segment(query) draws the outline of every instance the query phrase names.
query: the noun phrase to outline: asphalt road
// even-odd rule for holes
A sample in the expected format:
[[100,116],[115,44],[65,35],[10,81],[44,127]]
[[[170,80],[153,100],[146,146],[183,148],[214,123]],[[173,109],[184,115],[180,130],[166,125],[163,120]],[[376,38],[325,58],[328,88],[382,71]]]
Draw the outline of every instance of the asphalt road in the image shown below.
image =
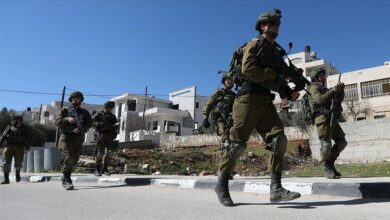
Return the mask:
[[147,219],[207,219],[283,219],[290,220],[297,219],[301,220],[338,219],[368,219],[372,220],[379,219],[389,219],[390,213],[390,199],[367,199],[306,195],[293,202],[270,204],[268,195],[238,192],[232,192],[233,201],[238,205],[234,207],[223,207],[217,201],[215,193],[211,190],[181,189],[166,187],[113,185],[93,183],[77,183],[74,191],[66,191],[61,187],[59,182],[48,182],[44,183],[16,183],[0,186],[0,220],[35,219],[134,219],[140,220]]

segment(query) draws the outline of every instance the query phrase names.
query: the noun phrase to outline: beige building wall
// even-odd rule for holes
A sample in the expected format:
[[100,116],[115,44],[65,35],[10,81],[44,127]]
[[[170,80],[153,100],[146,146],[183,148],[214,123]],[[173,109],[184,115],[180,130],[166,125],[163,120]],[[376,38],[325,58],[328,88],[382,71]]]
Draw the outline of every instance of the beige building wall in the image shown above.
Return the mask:
[[[346,118],[350,121],[366,119],[382,118],[383,117],[390,118],[390,61],[384,63],[384,65],[375,67],[369,68],[343,73],[340,80],[342,82],[346,85],[346,95],[345,100],[343,103],[344,112],[350,117]],[[327,83],[328,88],[334,87],[338,81],[338,75],[328,76]],[[359,114],[354,119],[349,110],[352,106],[354,112],[363,111]],[[363,112],[365,108],[367,112]]]
[[[341,80],[346,86],[346,97],[343,103],[344,112],[348,121],[381,118],[390,118],[390,61],[386,61],[383,65],[374,67],[347,72],[341,74]],[[310,80],[309,74],[313,69],[321,67],[326,69],[329,74],[327,81],[327,87],[332,88],[338,82],[339,72],[331,63],[323,59],[319,59],[314,51],[311,51],[310,48],[305,48],[306,51],[290,55],[289,57],[293,64],[300,68],[302,68],[304,76]],[[305,91],[301,91],[300,99],[289,103],[290,106],[289,111],[296,112],[301,108],[300,104],[301,98],[305,93]],[[281,100],[277,94],[274,103],[278,111],[280,111]]]

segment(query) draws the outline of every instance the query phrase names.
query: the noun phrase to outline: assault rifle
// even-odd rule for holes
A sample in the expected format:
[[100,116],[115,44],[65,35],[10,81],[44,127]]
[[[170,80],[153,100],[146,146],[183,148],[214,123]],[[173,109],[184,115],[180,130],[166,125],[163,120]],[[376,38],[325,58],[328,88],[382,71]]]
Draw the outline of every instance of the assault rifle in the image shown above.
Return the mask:
[[76,125],[78,129],[81,132],[79,133],[84,133],[86,132],[83,127],[81,118],[80,117],[77,113],[76,108],[71,104],[68,108],[68,114],[69,116],[74,118],[76,123]]
[[[283,81],[281,88],[286,94],[290,101],[292,92],[296,91],[298,92],[304,90],[309,94],[311,94],[305,89],[306,85],[311,85],[310,81],[303,76],[303,69],[296,67],[291,61],[287,55],[288,54],[280,45],[276,43],[276,48],[280,55],[278,59],[274,58],[273,51],[268,51],[262,48],[270,48],[268,47],[262,47],[260,44],[260,49],[257,55],[262,62],[262,66],[268,67],[272,69],[278,73],[278,77],[281,77]],[[289,82],[292,82],[295,86],[291,90],[288,85]],[[289,44],[289,53],[293,45],[291,41]],[[288,66],[286,62],[285,62],[283,57],[286,57],[288,60]],[[262,39],[261,42],[266,44],[266,40]]]
[[[332,127],[334,125],[336,118],[335,114],[339,114],[341,111],[341,99],[343,90],[336,90],[336,92],[334,96],[331,101],[330,110],[330,127]],[[341,74],[340,72],[338,80],[338,85],[340,82],[341,78]],[[337,120],[338,120],[340,115],[337,115]]]
[[2,146],[4,141],[5,141],[6,138],[8,138],[10,130],[11,130],[11,126],[7,126],[7,127],[4,131],[2,135],[0,137],[0,146]]

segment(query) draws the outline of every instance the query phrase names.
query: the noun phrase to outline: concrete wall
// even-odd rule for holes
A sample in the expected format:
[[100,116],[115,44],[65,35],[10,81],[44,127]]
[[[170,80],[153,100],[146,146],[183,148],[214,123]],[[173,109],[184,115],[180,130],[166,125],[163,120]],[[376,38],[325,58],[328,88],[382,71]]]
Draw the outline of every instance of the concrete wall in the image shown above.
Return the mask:
[[[162,134],[160,141],[160,146],[169,148],[182,147],[206,146],[215,146],[220,145],[220,141],[216,134],[211,134],[192,135],[184,136],[178,136],[167,134]],[[296,140],[308,139],[308,133],[304,132],[297,128],[291,127],[287,127],[289,128],[285,128],[285,133],[289,141]],[[260,135],[252,135],[247,143],[253,144],[257,144],[262,145],[264,143]]]
[[[338,161],[349,162],[378,162],[386,160],[390,160],[390,119],[387,118],[380,119],[342,123],[340,124],[346,134],[346,138],[348,142],[348,146],[341,154]],[[160,142],[160,146],[169,148],[203,146],[215,146],[220,144],[216,135],[210,134],[183,136],[177,136],[165,134],[161,136]],[[320,160],[320,141],[319,143],[317,132],[315,126],[310,126],[307,132],[301,131],[300,129],[292,127],[285,128],[285,133],[289,141],[309,139],[309,143],[313,153],[313,158]],[[249,143],[262,145],[263,144],[262,138],[258,135],[253,135],[248,142]]]
[[[390,118],[383,118],[385,119],[380,119],[352,122],[342,123],[340,124],[344,131],[349,145],[346,148],[341,154],[338,161],[351,162],[377,162],[386,160],[390,160]],[[320,144],[316,130],[312,127],[310,131],[310,137],[309,142],[315,159],[320,159]]]

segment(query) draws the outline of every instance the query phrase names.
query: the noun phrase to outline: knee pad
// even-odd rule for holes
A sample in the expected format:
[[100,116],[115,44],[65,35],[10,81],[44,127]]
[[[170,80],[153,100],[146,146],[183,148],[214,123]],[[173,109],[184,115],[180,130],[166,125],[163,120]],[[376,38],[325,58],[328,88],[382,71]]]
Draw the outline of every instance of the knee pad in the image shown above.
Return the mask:
[[337,140],[335,144],[337,145],[339,151],[342,152],[340,151],[344,150],[348,143],[347,142],[345,138]]
[[233,142],[230,144],[229,155],[231,159],[236,160],[244,153],[247,147],[247,144],[242,142]]
[[288,141],[286,135],[283,133],[281,133],[275,137],[272,141],[272,147],[271,151],[277,155],[282,156],[284,155],[287,149],[287,145]]
[[329,158],[331,154],[332,145],[330,141],[321,141],[321,152],[322,160],[326,160],[329,159]]

